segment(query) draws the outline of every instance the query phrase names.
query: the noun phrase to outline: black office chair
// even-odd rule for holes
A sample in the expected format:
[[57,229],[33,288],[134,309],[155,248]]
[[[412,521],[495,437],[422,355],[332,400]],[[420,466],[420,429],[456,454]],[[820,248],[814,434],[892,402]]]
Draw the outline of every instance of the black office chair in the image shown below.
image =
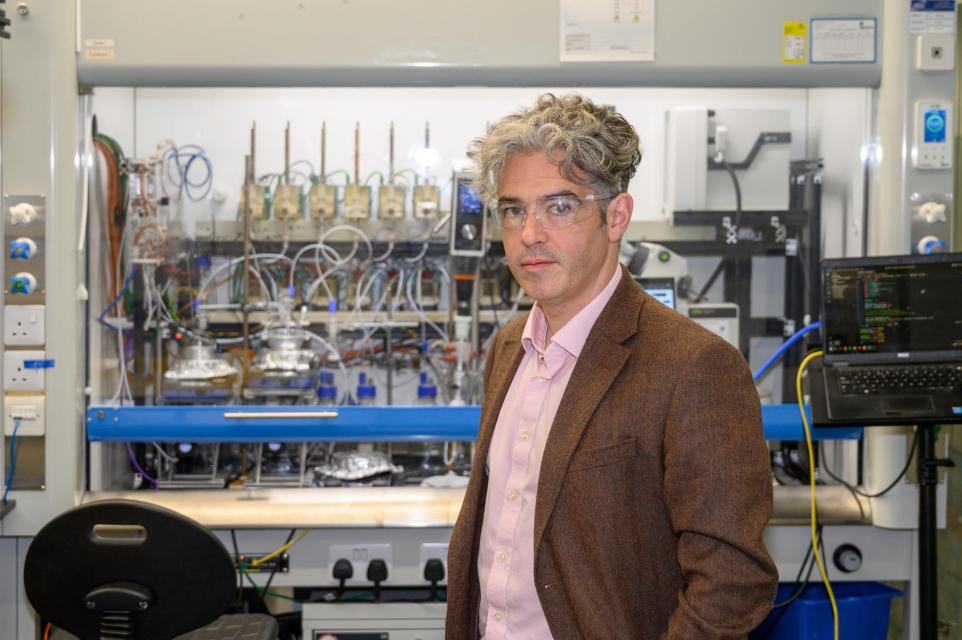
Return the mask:
[[25,592],[36,612],[55,626],[85,640],[108,638],[139,640],[168,640],[191,631],[185,638],[273,640],[277,635],[277,622],[268,615],[222,615],[233,601],[237,584],[233,560],[224,546],[213,534],[194,521],[165,508],[128,500],[111,500],[79,506],[56,517],[40,530],[28,549],[24,569]]

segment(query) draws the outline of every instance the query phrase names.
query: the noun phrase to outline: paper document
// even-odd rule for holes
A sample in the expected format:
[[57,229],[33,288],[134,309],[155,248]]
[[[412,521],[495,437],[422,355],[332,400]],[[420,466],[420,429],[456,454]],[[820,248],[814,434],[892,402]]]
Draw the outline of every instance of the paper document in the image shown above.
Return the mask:
[[561,0],[561,20],[560,61],[567,62],[654,61],[655,0]]

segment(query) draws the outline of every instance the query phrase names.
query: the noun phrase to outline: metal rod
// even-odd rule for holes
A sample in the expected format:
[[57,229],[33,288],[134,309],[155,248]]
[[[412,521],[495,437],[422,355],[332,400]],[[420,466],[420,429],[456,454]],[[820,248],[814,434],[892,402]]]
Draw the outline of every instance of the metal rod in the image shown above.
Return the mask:
[[286,125],[284,137],[284,185],[290,184],[290,122],[288,121]]
[[359,122],[356,123],[355,134],[354,159],[354,180],[355,184],[360,184],[359,174],[360,172],[360,127]]
[[389,167],[388,184],[394,184],[395,164],[394,160],[395,156],[395,146],[394,125],[393,120],[390,124],[389,137]]
[[250,161],[248,177],[248,182],[256,184],[255,168],[256,164],[256,121],[252,125],[250,133]]
[[244,411],[242,412],[224,412],[223,417],[226,419],[246,420],[251,419],[286,419],[294,420],[305,419],[332,419],[338,417],[338,413],[334,411],[290,412],[252,412]]
[[257,445],[255,457],[255,466],[254,483],[258,485],[261,481],[263,460],[263,443],[258,443]]
[[249,308],[250,288],[249,277],[252,223],[252,207],[251,198],[257,190],[252,187],[256,182],[252,179],[254,175],[254,164],[253,160],[254,148],[254,129],[256,125],[252,125],[251,134],[251,154],[245,157],[246,169],[249,178],[244,187],[245,194],[243,252],[243,283],[242,328],[244,354],[243,359],[244,364],[242,384],[246,387],[249,364],[250,336],[249,327]]
[[917,461],[919,477],[919,534],[918,550],[919,572],[920,640],[935,640],[937,636],[938,618],[937,609],[938,605],[937,510],[938,463],[931,425],[919,425],[920,455]]
[[322,123],[321,131],[320,154],[320,174],[319,179],[321,184],[327,183],[326,182],[326,121]]

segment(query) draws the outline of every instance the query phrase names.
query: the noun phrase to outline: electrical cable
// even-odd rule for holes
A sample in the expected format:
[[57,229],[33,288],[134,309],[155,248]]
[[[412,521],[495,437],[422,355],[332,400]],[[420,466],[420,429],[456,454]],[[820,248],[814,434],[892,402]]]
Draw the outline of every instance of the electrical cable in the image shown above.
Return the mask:
[[[773,604],[772,610],[778,612],[771,620],[767,620],[767,628],[764,637],[760,640],[769,640],[777,628],[779,622],[787,610],[788,606],[794,602],[803,595],[809,585],[811,574],[816,564],[812,555],[812,545],[809,541],[805,557],[793,584],[793,591],[785,600]],[[824,539],[822,525],[818,526],[818,544],[824,556]],[[801,577],[802,573],[806,574],[803,582]]]
[[291,540],[272,552],[266,555],[251,561],[250,565],[254,568],[256,568],[268,560],[275,558],[289,549],[306,536],[310,531],[310,529],[304,529],[303,531]]
[[785,353],[805,335],[821,328],[821,322],[817,321],[804,327],[793,335],[778,348],[758,370],[753,376],[753,381],[757,382],[763,375],[783,357]]
[[52,627],[52,623],[48,622],[45,626],[43,634],[43,640],[49,640]]
[[814,452],[810,430],[802,392],[802,383],[804,371],[810,362],[823,355],[823,351],[817,350],[808,354],[803,360],[798,369],[796,376],[796,389],[798,404],[803,425],[808,453],[811,496],[811,533],[813,553],[831,605],[833,620],[833,634],[834,640],[839,640],[839,617],[837,604],[822,557],[818,550],[817,529],[817,509]]
[[16,462],[16,438],[21,422],[20,418],[14,418],[10,439],[10,449],[8,457],[9,461],[8,463],[7,476],[4,487],[4,491],[0,503],[6,505],[8,501],[8,497],[14,477]]
[[159,490],[159,483],[139,464],[133,451],[129,444],[130,443],[124,443],[127,455],[132,465],[142,477],[146,481],[151,484],[154,490]]
[[[278,570],[280,563],[275,563],[270,574],[267,582],[264,588],[264,592],[267,593],[269,592],[271,584]],[[286,539],[284,544],[289,544],[292,540],[296,533],[296,528],[292,528],[290,532]]]
[[874,493],[866,493],[834,474],[823,458],[822,465],[823,468],[829,476],[847,487],[851,491],[859,496],[870,499],[879,498],[885,495],[895,488],[906,475],[915,455],[920,435],[920,431],[916,430],[913,439],[911,447],[905,464],[894,480],[881,491]]

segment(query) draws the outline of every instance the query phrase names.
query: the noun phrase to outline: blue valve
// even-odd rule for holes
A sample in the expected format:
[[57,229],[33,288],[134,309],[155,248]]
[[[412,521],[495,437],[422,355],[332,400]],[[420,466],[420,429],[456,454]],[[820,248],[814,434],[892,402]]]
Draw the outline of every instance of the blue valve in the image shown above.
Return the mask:
[[11,294],[21,294],[25,295],[29,294],[35,290],[37,282],[35,277],[31,274],[22,272],[15,275],[11,276],[11,283],[10,290]]
[[10,242],[10,258],[14,260],[28,260],[35,255],[37,247],[35,243],[30,238],[19,238]]

